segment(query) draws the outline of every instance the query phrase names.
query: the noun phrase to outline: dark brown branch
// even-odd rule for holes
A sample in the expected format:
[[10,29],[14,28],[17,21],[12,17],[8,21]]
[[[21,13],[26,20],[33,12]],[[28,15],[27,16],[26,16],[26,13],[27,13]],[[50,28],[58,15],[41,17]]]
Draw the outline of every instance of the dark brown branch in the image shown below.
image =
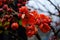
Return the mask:
[[37,40],[41,40],[40,36],[38,34],[34,35],[39,39]]
[[60,28],[56,33],[57,36],[60,31]]
[[57,9],[60,14],[60,10],[55,6],[57,5],[55,5],[49,0],[48,0],[55,8],[56,9]]
[[54,33],[55,36],[55,32],[56,33],[54,28],[51,26],[50,26],[52,30]]
[[[36,2],[40,3],[46,10],[48,10],[47,12],[50,13],[50,15],[60,16],[58,15],[53,14],[49,11],[49,9],[46,8],[45,5],[43,5],[42,3],[39,2],[39,1]],[[39,5],[36,3],[38,5],[39,8]],[[36,1],[36,0],[35,0]],[[58,9],[59,10],[59,9]],[[59,12],[60,12],[60,11]]]

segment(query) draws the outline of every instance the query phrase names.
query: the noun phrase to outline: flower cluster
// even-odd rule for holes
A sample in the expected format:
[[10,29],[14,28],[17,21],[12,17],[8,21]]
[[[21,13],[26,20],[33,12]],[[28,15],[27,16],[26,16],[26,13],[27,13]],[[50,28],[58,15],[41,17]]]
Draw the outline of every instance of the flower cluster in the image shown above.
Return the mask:
[[38,14],[38,12],[36,10],[32,11],[31,11],[25,6],[21,6],[23,7],[19,8],[19,13],[20,13],[22,14],[18,17],[21,17],[22,21],[22,26],[27,29],[25,30],[28,32],[26,32],[29,37],[30,37],[34,34],[36,34],[37,30],[35,29],[39,28],[42,32],[47,33],[49,30],[50,32],[50,28],[51,29],[49,25],[51,21],[50,17],[47,16],[43,14]]

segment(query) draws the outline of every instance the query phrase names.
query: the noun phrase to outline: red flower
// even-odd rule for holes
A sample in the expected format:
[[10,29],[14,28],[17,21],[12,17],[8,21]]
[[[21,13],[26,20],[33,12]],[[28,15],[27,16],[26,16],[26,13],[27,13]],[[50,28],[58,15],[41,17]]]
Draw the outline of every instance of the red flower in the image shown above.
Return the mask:
[[28,24],[32,24],[30,25],[35,24],[35,18],[34,14],[30,13],[29,12],[28,19]]
[[16,5],[19,7],[21,7],[21,4],[19,3]]
[[22,19],[22,26],[25,27],[26,27],[27,23],[27,20],[26,19]]
[[3,9],[7,10],[8,9],[8,5],[6,4],[4,4]]
[[42,23],[50,23],[51,21],[51,19],[49,17],[44,15],[45,14],[40,14],[40,19]]
[[11,28],[14,30],[18,29],[18,25],[19,27],[18,23],[12,23]]
[[40,25],[41,21],[40,23],[40,18],[38,18],[37,20],[36,18],[36,23],[34,24]]
[[0,1],[0,6],[2,6],[2,4],[3,4],[1,0]]
[[8,18],[11,16],[7,14],[3,16],[5,17],[4,18],[8,19]]
[[31,26],[27,26],[26,29],[26,33],[28,37],[32,37],[36,32],[37,31],[34,25],[29,25]]
[[12,12],[12,9],[10,8],[7,9],[8,12]]
[[34,33],[34,31],[30,32],[32,31],[29,31],[26,33],[28,37],[32,37]]
[[36,30],[35,29],[35,26],[34,25],[30,25],[26,27],[27,31],[31,30],[32,31]]
[[19,12],[27,14],[28,12],[28,8],[25,6],[21,6],[23,7],[19,8]]
[[35,10],[31,12],[35,17],[37,19],[39,16],[38,12]]
[[3,10],[4,9],[0,8],[0,12],[3,12]]
[[18,15],[18,18],[21,18],[22,14],[20,12]]
[[47,33],[49,31],[50,31],[51,28],[50,27],[47,23],[44,23],[39,26],[39,27],[42,32]]
[[22,18],[22,25],[25,26],[28,24],[30,25],[35,24],[35,16],[31,14],[27,14],[27,16],[26,14],[23,20]]

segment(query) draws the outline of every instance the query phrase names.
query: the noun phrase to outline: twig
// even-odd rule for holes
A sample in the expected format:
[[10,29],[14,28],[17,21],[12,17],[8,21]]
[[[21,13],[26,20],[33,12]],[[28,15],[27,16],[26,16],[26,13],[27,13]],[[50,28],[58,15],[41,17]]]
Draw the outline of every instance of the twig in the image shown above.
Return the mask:
[[48,0],[55,8],[57,10],[59,14],[58,16],[60,17],[60,10],[55,6],[57,5],[55,5],[49,0]]
[[34,35],[39,39],[37,40],[41,40],[40,36],[38,34]]
[[[60,16],[60,15],[57,15],[53,14],[49,11],[50,10],[46,8],[45,5],[44,5],[38,1],[36,2],[40,3],[46,10],[49,10],[47,12],[51,14],[50,15]],[[40,6],[38,5],[37,3],[38,7]],[[36,1],[37,0],[35,0],[35,1]],[[58,10],[59,10],[59,9],[58,8]],[[60,14],[60,11],[59,12]]]
[[57,9],[60,14],[60,10],[55,6],[57,5],[55,5],[49,0],[48,0],[55,8],[56,9]]

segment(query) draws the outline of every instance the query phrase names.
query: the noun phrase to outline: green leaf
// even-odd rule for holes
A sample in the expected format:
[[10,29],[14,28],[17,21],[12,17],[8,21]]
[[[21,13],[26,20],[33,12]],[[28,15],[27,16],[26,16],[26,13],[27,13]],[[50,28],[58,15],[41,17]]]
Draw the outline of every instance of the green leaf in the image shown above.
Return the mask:
[[9,22],[5,22],[4,26],[9,25],[11,23]]
[[2,26],[2,22],[0,22],[0,28]]
[[22,25],[22,20],[19,20],[19,25]]

